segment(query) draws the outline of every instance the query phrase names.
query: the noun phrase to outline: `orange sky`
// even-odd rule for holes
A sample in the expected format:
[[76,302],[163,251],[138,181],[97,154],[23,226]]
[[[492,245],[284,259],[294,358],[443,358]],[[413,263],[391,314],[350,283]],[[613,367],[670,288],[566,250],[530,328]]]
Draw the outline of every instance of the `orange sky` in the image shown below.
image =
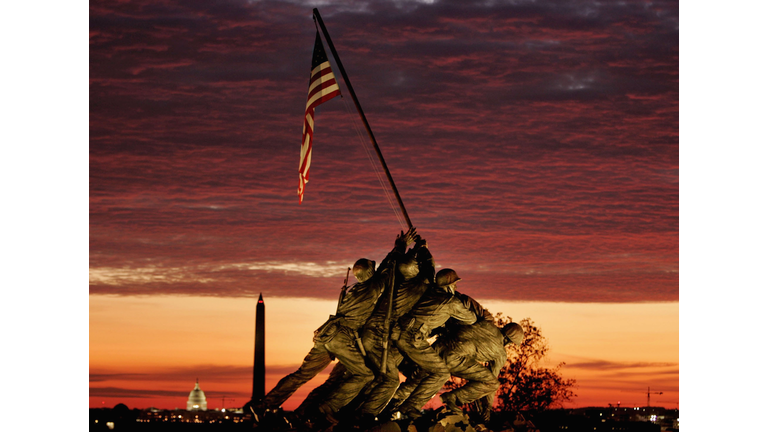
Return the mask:
[[[209,408],[242,406],[250,396],[252,375],[255,299],[176,296],[122,296],[90,295],[90,407],[112,406],[122,402],[132,408],[183,408],[197,378],[207,397]],[[566,406],[603,406],[620,402],[624,406],[643,406],[646,402],[646,388],[664,395],[652,395],[651,404],[678,408],[679,345],[678,302],[631,304],[510,302],[478,299],[487,309],[520,319],[530,317],[542,330],[550,345],[547,365],[566,362],[561,374],[577,381],[576,398]],[[297,368],[312,345],[312,333],[336,307],[333,301],[296,298],[266,298],[266,391],[270,390],[281,377]],[[295,408],[307,393],[325,378],[320,376],[303,387],[283,406],[287,409]]]

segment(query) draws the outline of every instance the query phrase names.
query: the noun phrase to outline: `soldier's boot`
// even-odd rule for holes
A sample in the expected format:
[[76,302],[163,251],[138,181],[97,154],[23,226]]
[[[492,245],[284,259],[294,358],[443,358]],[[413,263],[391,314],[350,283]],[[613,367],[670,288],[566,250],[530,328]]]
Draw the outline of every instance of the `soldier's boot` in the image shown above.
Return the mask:
[[333,415],[333,414],[329,408],[322,405],[314,409],[307,410],[303,417],[303,420],[299,428],[300,432],[306,432],[331,431],[338,424],[338,420]]
[[403,401],[393,398],[387,405],[378,415],[379,420],[383,421],[394,420],[398,420],[401,418],[397,417],[402,414],[399,412],[399,408]]
[[458,414],[462,414],[463,410],[458,406],[458,401],[456,395],[450,392],[448,393],[444,393],[440,395],[440,398],[446,408],[450,411]]
[[256,424],[260,423],[263,419],[266,410],[266,406],[263,401],[259,400],[251,400],[247,402],[243,408],[243,412],[252,414],[252,421]]
[[321,404],[318,408],[318,410],[324,417],[327,422],[332,426],[334,426],[340,422],[336,419],[335,414],[332,409],[325,404]]
[[423,415],[422,411],[414,407],[410,406],[401,406],[398,411],[404,419],[405,418],[414,420],[419,418]]
[[344,416],[339,419],[339,423],[333,428],[334,432],[350,432],[367,431],[378,424],[377,417],[372,414],[362,413],[358,413],[360,414]]

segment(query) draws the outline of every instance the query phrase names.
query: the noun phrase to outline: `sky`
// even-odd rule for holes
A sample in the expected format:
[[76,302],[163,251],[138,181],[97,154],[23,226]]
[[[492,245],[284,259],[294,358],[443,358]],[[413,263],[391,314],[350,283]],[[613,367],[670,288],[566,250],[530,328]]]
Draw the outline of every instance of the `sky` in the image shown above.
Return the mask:
[[[352,79],[413,224],[428,241],[438,262],[460,269],[462,277],[475,283],[472,294],[522,300],[609,302],[677,301],[678,203],[677,3],[629,3],[596,7],[592,3],[485,5],[357,2],[320,7]],[[317,109],[315,150],[305,202],[299,206],[296,191],[301,119],[314,34],[310,5],[287,2],[90,3],[90,294],[175,294],[251,296],[258,293],[329,298],[348,264],[363,255],[381,260],[401,228],[367,157],[368,143],[355,134],[361,123],[340,98]]]
[[[309,193],[300,209],[294,206],[300,128],[296,120],[302,114],[312,43],[310,7],[319,6],[369,117],[414,223],[436,248],[442,242],[438,265],[456,267],[464,278],[461,289],[483,301],[491,310],[518,318],[531,316],[550,341],[549,364],[565,361],[564,376],[577,379],[577,398],[571,405],[604,405],[620,399],[623,406],[644,402],[645,388],[653,384],[663,395],[653,395],[651,402],[671,406],[675,386],[667,383],[679,381],[679,408],[687,429],[711,430],[725,421],[735,429],[754,429],[764,409],[760,391],[767,386],[761,331],[765,327],[761,289],[765,288],[768,137],[763,122],[768,117],[768,86],[763,75],[768,57],[760,42],[765,39],[766,4],[751,0],[730,3],[681,1],[679,34],[679,289],[676,300],[616,300],[607,284],[596,284],[593,290],[574,289],[584,281],[564,273],[556,283],[535,285],[533,276],[509,284],[515,290],[511,294],[494,285],[491,290],[483,290],[492,274],[480,275],[457,253],[473,243],[466,238],[508,225],[508,235],[498,236],[517,248],[496,249],[497,253],[516,254],[512,263],[539,264],[539,271],[559,262],[564,270],[579,267],[602,237],[595,223],[636,218],[622,226],[647,227],[635,213],[619,219],[619,207],[607,207],[604,212],[586,212],[604,200],[562,202],[534,207],[525,200],[545,199],[529,189],[557,178],[557,188],[546,195],[552,199],[587,191],[599,169],[617,166],[595,162],[611,153],[596,153],[586,160],[551,146],[571,143],[573,149],[599,139],[595,132],[589,141],[535,140],[548,134],[574,136],[579,131],[589,134],[598,118],[582,117],[567,124],[567,110],[591,99],[533,97],[557,89],[554,72],[522,84],[502,76],[514,72],[519,81],[525,65],[534,65],[532,56],[487,56],[472,64],[475,75],[460,88],[455,74],[471,72],[466,67],[428,69],[431,50],[408,57],[414,66],[407,70],[402,55],[385,57],[387,67],[369,68],[372,56],[389,46],[402,54],[405,44],[395,47],[393,42],[375,49],[370,45],[380,31],[373,17],[394,17],[388,26],[411,22],[406,17],[420,18],[408,38],[415,41],[414,30],[440,18],[445,24],[450,8],[445,2],[414,8],[412,3],[378,8],[388,13],[335,13],[344,7],[328,2],[322,4],[248,3],[258,14],[245,14],[244,6],[228,17],[265,17],[282,26],[282,34],[294,32],[302,36],[289,37],[297,58],[272,56],[287,72],[235,82],[241,91],[227,91],[226,82],[186,67],[174,68],[159,59],[180,57],[189,62],[205,51],[193,48],[182,53],[171,42],[183,44],[181,35],[168,38],[168,52],[150,50],[158,58],[140,63],[141,56],[125,63],[124,69],[156,65],[152,77],[123,73],[122,83],[157,84],[157,87],[136,95],[145,105],[127,109],[115,94],[97,109],[96,86],[90,81],[104,75],[96,73],[95,66],[109,64],[109,58],[97,60],[96,49],[85,30],[95,28],[95,2],[9,3],[3,11],[3,108],[0,119],[0,197],[3,204],[1,338],[5,348],[2,402],[6,408],[43,405],[52,418],[67,419],[88,415],[81,409],[86,402],[90,407],[122,402],[132,407],[184,406],[194,378],[199,378],[214,407],[223,396],[227,405],[242,402],[250,391],[251,328],[257,292],[273,290],[268,296],[268,385],[298,365],[313,331],[332,309],[342,269],[349,264],[340,262],[363,254],[382,257],[398,228],[390,208],[380,203],[382,193],[375,181],[359,176],[360,184],[343,181],[360,167],[369,169],[361,156],[345,145],[341,161],[328,156],[339,154],[336,142],[351,133],[341,123],[337,98],[318,109],[318,147],[322,141],[324,163],[314,164]],[[264,246],[272,232],[261,227],[271,222],[282,236],[318,238],[313,247],[329,255],[349,247],[348,256],[339,258],[340,268],[327,281],[316,271],[300,297],[287,295],[301,276],[294,265],[271,270],[277,273],[270,284],[243,284],[248,294],[223,294],[235,285],[235,275],[269,276],[268,266],[211,273],[204,260],[238,255],[203,245],[183,248],[184,235],[207,233],[214,239],[218,221],[195,205],[176,206],[177,213],[168,216],[169,205],[151,207],[153,195],[144,195],[144,214],[136,214],[137,201],[128,205],[124,199],[137,191],[162,192],[169,202],[191,191],[187,199],[210,200],[202,185],[189,183],[202,170],[211,178],[207,186],[226,199],[214,205],[246,205],[251,213],[230,227],[247,226],[259,235],[246,231],[225,238],[234,246],[249,234]],[[560,2],[556,9],[542,2],[503,4],[490,2],[458,12],[462,20],[478,16],[489,22],[511,16],[547,16],[549,27],[538,25],[526,28],[539,33],[557,31],[583,36],[602,26],[615,31],[610,39],[616,49],[602,52],[616,56],[634,52],[626,61],[652,60],[651,53],[668,45],[656,43],[646,51],[628,51],[632,40],[638,47],[650,46],[638,33],[616,38],[616,31],[630,22],[637,26],[664,17],[664,3],[645,3],[656,10],[645,22],[628,12],[623,21],[610,12],[639,10],[639,2],[591,3],[597,18],[568,20],[580,4]],[[137,130],[154,125],[159,132],[150,130],[114,154],[128,168],[116,169],[113,195],[116,202],[108,216],[96,217],[93,190],[106,184],[105,171],[97,172],[96,151],[105,147],[92,134],[98,113],[109,107],[122,117],[114,117],[113,127],[125,127],[113,139],[128,135],[131,118],[145,120]],[[399,63],[404,77],[422,77],[412,93],[439,81],[445,88],[417,95],[406,108],[407,114],[389,117],[400,121],[394,131],[427,115],[432,107],[438,124],[429,121],[410,135],[383,138],[386,109],[392,106],[381,103],[394,94],[395,86],[377,92],[375,77]],[[137,24],[121,35],[130,44],[151,28],[203,34],[199,24],[211,16],[189,6],[189,13],[176,19],[167,14],[173,4],[164,7],[122,2],[123,13],[114,15],[108,29],[118,30],[118,20]],[[111,294],[97,293],[93,269],[104,268],[95,255],[119,256],[131,250],[123,242],[132,236],[113,233],[115,244],[99,250],[91,243],[98,227],[123,212],[135,212],[122,229],[137,234],[147,249],[133,258],[118,258],[111,266],[126,271],[120,284],[113,284]],[[398,149],[431,132],[428,143],[441,145],[441,156],[451,151],[472,164],[501,162],[501,145],[517,145],[507,166],[499,168],[508,177],[478,184],[482,172],[485,180],[499,173],[471,169],[472,165],[445,165],[456,158],[443,158],[437,164],[421,163],[418,169],[403,163],[412,156]],[[350,217],[331,199],[343,196],[346,211],[363,200],[390,216],[380,234],[368,212],[365,224],[354,221],[354,227],[369,227],[337,241],[334,231],[302,229],[282,221],[299,211],[305,224],[312,218],[328,223]],[[548,54],[539,66],[569,56],[573,61],[561,65],[559,73],[592,65],[588,61],[574,62],[599,40],[589,37],[569,51],[530,52]],[[199,270],[219,282],[212,295],[189,292],[194,251],[201,257]],[[263,26],[240,26],[254,44],[241,48],[245,56],[277,49],[276,39],[254,33]],[[440,180],[472,189],[471,195],[434,188],[441,199],[418,193],[429,185],[412,179],[444,174]],[[239,202],[224,192],[248,186],[254,192],[275,175],[275,199],[253,193]],[[483,138],[474,128],[471,142],[458,133],[479,122],[492,120],[504,141]],[[331,258],[312,259],[312,252],[291,250],[289,258],[300,264],[301,271],[320,270]],[[196,108],[206,116],[193,122],[173,123],[164,104],[174,102],[177,114]],[[464,215],[477,208],[477,215],[504,208],[504,220],[495,215],[460,232]],[[188,209],[199,226],[188,226],[176,238],[156,238],[172,228],[184,226],[178,210]],[[272,259],[292,243],[263,252],[255,246],[247,262],[280,262]],[[499,26],[464,28],[463,44],[504,29]],[[206,124],[215,137],[198,146],[191,145],[196,135],[178,132]],[[217,106],[233,114],[236,106],[246,110],[225,126],[213,128]],[[244,152],[262,142],[245,169],[210,173],[224,164],[235,168]],[[190,256],[172,272],[174,265],[141,268],[135,262]],[[186,72],[185,80],[173,80],[175,93],[162,92],[164,82],[156,73]],[[593,104],[618,93],[616,69],[595,83],[613,78],[611,92],[591,94]],[[43,428],[48,422],[31,425],[22,415],[3,420],[18,429]],[[131,294],[129,279],[158,282],[142,294]],[[619,235],[610,249],[624,250],[641,236]],[[266,120],[285,117],[287,131],[259,128]],[[474,92],[470,113],[467,99],[440,98],[446,92]],[[503,128],[538,126],[535,134],[507,135]],[[445,31],[430,40],[454,40],[460,32],[442,23]],[[547,225],[529,216],[572,206],[547,220]],[[518,62],[508,72],[487,66],[502,59]],[[602,301],[563,299],[566,294],[601,295]],[[586,242],[580,254],[569,252],[565,240]],[[142,175],[173,172],[159,181],[140,183]],[[523,149],[543,162],[526,170]],[[170,25],[150,24],[150,14],[165,14]],[[243,83],[253,81],[261,91],[238,100],[247,91]],[[195,93],[205,81],[221,83],[209,93]],[[271,71],[259,61],[244,59],[239,65]],[[284,107],[286,116],[271,117],[267,106]],[[491,90],[494,83],[517,88],[504,94]],[[274,96],[267,102],[268,90],[296,98],[295,102]],[[654,130],[652,125],[625,136],[634,143],[634,136]],[[356,40],[352,28],[374,27]],[[165,218],[167,224],[150,229],[149,221]],[[181,170],[182,162],[197,161],[193,170]],[[344,172],[332,171],[327,166],[344,162]],[[178,197],[160,187],[177,184]],[[209,25],[219,39],[226,28]],[[269,82],[290,81],[285,87],[268,87]],[[48,404],[51,392],[67,396]],[[333,241],[334,248],[317,247],[319,241]],[[479,197],[496,194],[479,208]],[[215,106],[211,94],[228,101]],[[632,204],[641,205],[639,193],[631,196]],[[620,171],[623,175],[634,165],[625,162]],[[229,144],[213,154],[209,146]],[[341,188],[369,191],[352,195]],[[268,131],[288,133],[288,138],[265,133]],[[609,187],[624,177],[613,174]],[[448,145],[454,135],[463,145]],[[482,47],[462,53],[480,55]],[[664,348],[677,340],[679,350]],[[523,243],[523,227],[532,233]],[[109,400],[104,389],[117,389]],[[274,154],[264,154],[267,140]],[[218,352],[232,354],[225,363]],[[625,291],[639,297],[636,286]],[[283,16],[266,10],[288,10]],[[115,331],[113,339],[99,329]],[[570,166],[571,173],[554,176]],[[295,338],[280,344],[280,336]],[[621,71],[638,75],[642,69]],[[380,243],[366,237],[380,235]],[[649,373],[650,367],[668,370]]]
[[[250,3],[248,6],[229,4],[238,13],[204,13],[187,3],[187,13],[168,2],[165,6],[122,2],[123,12],[112,14],[111,30],[117,32],[122,21],[123,48],[153,29],[180,33],[105,70],[144,70],[134,76],[130,71],[114,82],[139,86],[124,89],[122,101],[114,94],[100,106],[93,80],[113,73],[96,73],[96,66],[126,58],[128,51],[116,51],[97,58],[94,42],[85,31],[99,27],[94,23],[98,6],[87,2],[8,3],[0,28],[3,42],[3,115],[0,119],[0,190],[3,210],[3,273],[0,323],[5,350],[2,404],[7,407],[37,405],[53,391],[68,396],[46,405],[46,411],[61,420],[80,415],[84,421],[82,406],[109,406],[120,401],[132,407],[184,406],[193,379],[199,378],[212,406],[242,402],[249,392],[254,293],[275,288],[267,297],[268,385],[297,366],[307,349],[311,332],[332,308],[341,270],[324,280],[321,265],[330,258],[314,259],[308,251],[288,252],[304,274],[314,268],[314,276],[302,280],[312,282],[313,298],[306,292],[290,297],[289,291],[302,277],[296,266],[272,267],[274,283],[244,284],[246,295],[223,294],[235,285],[236,275],[269,276],[269,266],[235,267],[212,273],[204,261],[221,256],[237,256],[238,248],[223,252],[203,245],[182,248],[189,235],[206,233],[215,238],[217,221],[193,205],[177,206],[175,215],[168,215],[169,206],[150,199],[160,192],[171,202],[192,190],[187,199],[206,200],[205,187],[189,183],[202,170],[210,179],[215,196],[228,197],[215,205],[247,205],[252,214],[230,227],[258,228],[225,238],[236,246],[245,234],[264,245],[272,232],[261,225],[281,224],[275,231],[283,236],[320,238],[336,247],[321,248],[328,255],[347,246],[351,256],[384,254],[398,226],[387,205],[381,205],[381,190],[362,175],[355,184],[343,181],[360,166],[369,169],[361,156],[345,145],[341,161],[328,156],[338,153],[337,142],[352,134],[353,124],[336,99],[318,109],[318,147],[322,141],[325,154],[323,164],[314,164],[309,193],[300,209],[292,206],[300,129],[295,120],[303,109],[313,33],[309,24],[309,9],[319,6],[364,106],[415,224],[436,248],[444,241],[437,264],[457,268],[464,279],[461,287],[494,311],[517,317],[531,316],[550,342],[549,364],[566,361],[562,371],[567,378],[576,378],[578,398],[571,405],[642,404],[646,386],[654,385],[653,404],[675,396],[668,383],[679,381],[679,404],[686,428],[710,430],[725,421],[738,430],[753,428],[763,410],[762,388],[768,386],[761,337],[764,309],[759,292],[765,287],[764,264],[768,258],[766,220],[768,173],[764,121],[768,115],[768,88],[764,84],[766,53],[759,42],[765,39],[765,4],[746,0],[724,4],[715,2],[680,2],[681,31],[679,32],[679,301],[608,300],[606,284],[595,285],[595,290],[573,290],[579,284],[565,273],[557,282],[540,286],[522,286],[527,281],[518,279],[512,295],[495,286],[479,295],[492,276],[466,273],[469,263],[458,264],[460,250],[473,242],[459,242],[458,233],[479,235],[505,224],[510,228],[507,236],[501,236],[511,247],[501,251],[540,270],[560,262],[563,269],[575,268],[602,239],[594,225],[619,215],[618,210],[589,215],[594,222],[577,235],[568,234],[590,221],[584,215],[589,207],[583,203],[536,226],[534,218],[523,218],[546,210],[555,211],[570,203],[533,207],[524,200],[545,199],[529,189],[544,180],[558,179],[558,188],[546,196],[569,196],[587,187],[563,188],[579,179],[587,186],[598,171],[594,155],[585,161],[552,146],[570,141],[534,140],[545,133],[571,136],[592,131],[581,117],[577,123],[552,122],[591,99],[538,98],[556,89],[555,73],[518,83],[535,56],[487,56],[471,64],[476,75],[464,83],[456,73],[471,73],[469,55],[483,54],[482,46],[467,52],[468,42],[503,31],[499,26],[463,28],[462,46],[456,25],[433,34],[432,42],[443,41],[443,59],[453,51],[465,54],[465,62],[454,68],[435,68],[428,61],[437,59],[436,45],[408,58],[414,66],[407,69],[402,52],[413,44],[392,42],[372,49],[372,42],[384,29],[410,22],[408,40],[416,40],[415,31],[439,19],[446,23],[452,8],[443,2],[415,7],[413,3],[368,7],[387,13],[341,12],[342,4]],[[563,3],[547,9],[545,2],[503,4],[488,2],[457,13],[464,21],[476,15],[488,23],[511,17],[546,15],[548,27],[539,24],[526,28],[541,34],[554,31],[588,34],[601,26],[614,31],[611,41],[617,49],[602,52],[621,56],[632,43],[650,46],[635,32],[631,38],[616,38],[616,29],[655,21],[626,13],[627,20],[608,12],[639,10],[639,3],[590,4],[593,19],[565,19],[584,4]],[[185,49],[183,34],[203,34],[204,27],[227,45],[237,39],[222,34],[227,26],[199,25],[214,16],[276,23],[271,29],[261,24],[239,26],[252,43],[242,48],[243,57],[281,49],[273,34],[294,34],[289,39],[297,59],[273,56],[274,64],[284,66],[280,74],[250,58],[210,70],[234,73],[243,68],[260,68],[273,74],[233,81],[241,91],[221,86],[228,81],[201,73],[200,64],[212,65],[213,54],[203,63],[192,61],[205,52],[200,46]],[[359,238],[363,230],[341,241],[324,229],[293,232],[301,227],[280,222],[299,211],[305,224],[310,216],[327,224],[347,216],[331,198],[345,197],[345,211],[365,199],[390,218],[379,243]],[[504,199],[490,199],[479,209],[477,198],[492,191],[477,187],[481,171],[487,179],[497,172],[471,170],[472,166],[421,163],[416,171],[402,160],[418,162],[398,149],[431,132],[428,142],[458,154],[471,164],[502,162],[501,143],[510,146],[511,163],[499,169],[510,177],[482,183]],[[116,143],[129,136],[131,121],[144,120],[140,127],[134,126],[138,139],[117,147],[113,160],[122,160],[124,168],[98,172],[94,160],[104,143],[96,143],[94,131],[105,118],[122,131],[111,134]],[[397,86],[387,84],[387,91],[376,91],[377,78],[399,63],[404,78],[422,77],[413,92],[406,114],[385,116]],[[118,259],[110,266],[125,272],[110,294],[96,292],[97,270],[102,277],[111,274],[94,257],[120,256],[130,251],[125,239],[145,244],[146,251]],[[587,61],[576,62],[599,39],[585,38],[571,51],[533,51],[550,59],[573,59],[559,66],[559,74],[593,64]],[[96,249],[92,239],[105,220],[134,212],[121,229],[136,234],[113,235],[115,242],[109,248]],[[447,173],[440,180],[473,189],[470,196],[436,189],[440,197],[449,196],[450,202],[419,193],[429,184],[413,180]],[[422,128],[393,142],[380,127],[388,118],[401,121],[392,132],[431,113],[441,120],[437,125],[426,119]],[[94,211],[97,187],[106,187],[105,172],[116,179],[112,187],[116,204],[98,220]],[[466,232],[454,229],[471,208],[481,214],[497,208],[514,216],[474,223]],[[240,202],[225,194],[247,186],[255,191],[275,175],[276,200],[253,193]],[[458,133],[480,123],[492,120],[504,142],[486,139],[474,128],[471,143]],[[207,278],[190,276],[192,269],[210,275],[219,284],[211,295],[190,292],[192,278],[199,289]],[[263,122],[285,117],[290,138],[265,133]],[[247,262],[280,262],[272,259],[291,243],[264,252],[255,246]],[[248,163],[247,169],[210,173],[224,164],[233,168],[243,155],[272,164]],[[530,165],[528,172],[513,169],[526,166],[523,149],[558,163]],[[197,135],[179,132],[207,124],[211,128],[205,143],[192,146]],[[194,108],[205,115],[194,122],[171,123],[169,104],[183,120]],[[507,135],[502,127],[538,126],[535,135]],[[397,48],[381,68],[370,68],[373,54]],[[603,301],[557,300],[567,294],[601,294]],[[226,126],[212,127],[217,116],[246,109]],[[175,258],[180,264],[141,267],[134,262]],[[581,255],[564,248],[566,238],[587,242]],[[615,93],[592,93],[591,104],[620,93],[617,87],[598,87]],[[471,100],[438,98],[447,92],[476,93]],[[199,226],[183,226],[179,210],[188,209]],[[23,416],[10,416],[5,423],[35,429]],[[264,155],[264,146],[247,154],[256,142],[274,141],[273,153]],[[508,71],[482,66],[501,61],[519,61]],[[471,102],[474,117],[450,115]],[[619,245],[609,247],[624,250],[638,237],[623,235]],[[238,100],[249,80],[260,91]],[[649,56],[653,49],[627,57],[628,61],[652,60]],[[128,206],[126,197],[143,197],[143,213],[136,213],[138,198]],[[276,118],[264,104],[290,110]],[[151,174],[173,173],[147,183],[138,180]],[[492,90],[492,83],[517,89],[503,94]],[[368,212],[364,225],[353,219],[354,227],[371,227],[374,221]],[[175,237],[158,238],[172,227],[183,232]],[[439,82],[447,88],[414,94]],[[327,165],[344,163],[344,177]],[[166,219],[166,225],[150,229],[152,219]],[[157,73],[186,73],[165,81]],[[165,25],[151,23],[150,16],[165,16]],[[125,108],[132,95],[144,105]],[[572,168],[572,174],[554,177],[563,166]],[[271,82],[290,81],[290,87],[268,87]],[[198,162],[192,170],[181,170],[183,163]],[[667,368],[668,373],[650,373],[652,367]],[[352,30],[366,27],[365,40]],[[617,79],[616,69],[599,77]],[[206,94],[204,83],[220,83]],[[367,191],[353,196],[341,188]],[[173,58],[190,65],[173,68]],[[524,27],[510,27],[520,39]],[[663,347],[677,340],[679,351]],[[528,103],[527,109],[518,109],[512,117],[508,111]],[[447,145],[454,136],[465,145]],[[532,235],[521,243],[522,228]],[[263,206],[280,203],[280,212]],[[228,102],[215,105],[212,94]],[[111,107],[112,117],[97,114]],[[142,95],[134,91],[153,83]],[[538,174],[537,183],[522,181]],[[651,129],[638,129],[628,139]],[[217,155],[209,147],[223,145]],[[383,27],[381,16],[393,19]],[[661,11],[660,3],[645,3]],[[548,245],[555,254],[542,253]],[[570,279],[571,290],[561,288]],[[679,334],[671,330],[678,320]]]
[[[679,407],[679,7],[677,2],[514,1],[510,2],[393,1],[365,2],[237,1],[89,2],[88,292],[89,296],[89,406],[182,407],[197,378],[212,405],[240,406],[250,397],[254,303],[261,292],[267,305],[267,389],[298,366],[311,345],[311,333],[331,314],[348,266],[361,256],[381,262],[404,226],[388,191],[348,91],[317,108],[310,179],[301,205],[296,194],[302,122],[314,37],[312,7],[318,7],[380,147],[413,225],[429,244],[438,268],[454,268],[462,279],[458,288],[493,311],[519,319],[530,317],[550,341],[549,367],[564,361],[562,376],[577,379],[576,397],[565,406],[645,405],[648,386],[655,406]],[[292,409],[322,375],[285,404]]]
[[[124,403],[130,407],[150,407],[183,408],[197,378],[208,399],[208,409],[237,406],[250,397],[253,358],[255,302],[233,297],[212,298],[169,296],[136,297],[90,296],[90,406],[97,407]],[[551,349],[543,367],[554,367],[563,361],[562,375],[577,380],[577,397],[570,406],[598,405],[646,406],[647,386],[654,385],[653,404],[676,408],[678,379],[678,303],[565,303],[482,300],[484,307],[519,319],[529,316],[541,327]],[[305,298],[276,297],[265,298],[266,318],[266,388],[271,389],[279,379],[295,370],[312,346],[311,334],[335,308],[335,300],[317,300]],[[283,407],[294,409],[312,388],[321,383],[328,374],[323,374],[301,388]]]

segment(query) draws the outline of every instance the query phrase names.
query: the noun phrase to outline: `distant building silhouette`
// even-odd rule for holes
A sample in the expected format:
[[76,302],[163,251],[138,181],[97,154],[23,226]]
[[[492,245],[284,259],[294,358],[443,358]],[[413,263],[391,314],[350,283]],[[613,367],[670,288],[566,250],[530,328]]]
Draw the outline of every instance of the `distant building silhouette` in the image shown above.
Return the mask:
[[263,399],[265,392],[265,306],[261,292],[256,307],[255,339],[253,373],[252,400],[258,400]]
[[198,379],[196,381],[194,389],[190,392],[189,397],[187,403],[187,411],[207,411],[207,403],[206,398],[204,392],[200,389]]

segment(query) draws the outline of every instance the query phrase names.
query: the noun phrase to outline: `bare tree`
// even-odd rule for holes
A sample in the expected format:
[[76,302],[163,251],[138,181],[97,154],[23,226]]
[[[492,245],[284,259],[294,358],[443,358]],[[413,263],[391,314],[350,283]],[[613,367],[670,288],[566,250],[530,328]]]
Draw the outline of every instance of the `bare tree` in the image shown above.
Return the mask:
[[[518,322],[524,330],[524,339],[519,347],[513,344],[507,345],[508,359],[499,376],[501,386],[496,395],[495,411],[540,411],[550,408],[561,407],[562,403],[571,400],[576,394],[571,390],[575,385],[575,379],[564,379],[560,373],[560,368],[566,363],[561,363],[553,368],[546,368],[539,366],[539,362],[545,357],[549,349],[547,342],[541,331],[530,318],[525,318]],[[512,321],[511,317],[503,318],[500,313],[495,316],[496,324],[501,327]]]

